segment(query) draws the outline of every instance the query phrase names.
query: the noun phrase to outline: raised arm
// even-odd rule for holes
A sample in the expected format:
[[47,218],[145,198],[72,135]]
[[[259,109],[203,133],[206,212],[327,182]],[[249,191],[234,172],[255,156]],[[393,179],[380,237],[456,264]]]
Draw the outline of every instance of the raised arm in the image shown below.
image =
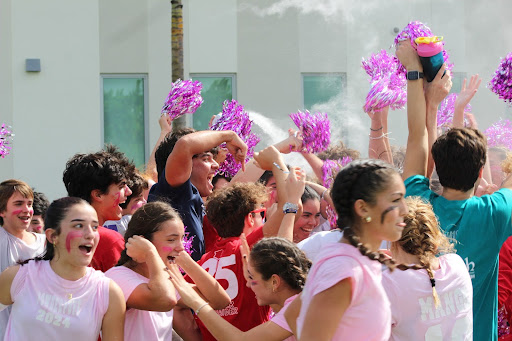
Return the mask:
[[289,173],[289,171],[284,161],[280,152],[273,146],[269,146],[260,152],[254,154],[255,161],[257,162],[258,166],[264,170],[272,170],[276,182],[278,199],[277,202],[277,210],[268,219],[263,226],[263,233],[264,237],[276,236],[278,232],[281,222],[284,216],[283,207],[286,197],[284,186],[285,181]]
[[[254,158],[247,163],[245,172],[238,172],[233,178],[230,183],[232,184],[236,182],[256,182],[263,174],[265,170],[258,166],[254,161]],[[291,152],[300,150],[302,143],[301,137],[292,130],[289,131],[289,136],[283,140],[273,145],[274,148],[279,152],[283,154],[287,154]]]
[[[305,184],[305,179],[306,177],[303,171],[299,168],[292,168],[285,182],[285,186],[284,191],[286,195],[285,201],[298,206],[300,202],[301,197],[304,192]],[[278,231],[277,236],[287,239],[293,242],[293,230],[296,216],[298,212],[294,213],[289,213],[285,214],[282,220]]]
[[172,132],[172,121],[168,115],[165,114],[160,116],[159,123],[161,131],[158,139],[150,155],[148,162],[146,166],[146,173],[154,180],[152,181],[158,182],[158,174],[156,164],[155,155],[156,151],[161,143],[165,138],[168,134]]
[[386,107],[381,110],[376,112],[370,113],[369,114],[371,121],[370,131],[369,138],[369,148],[368,152],[369,158],[375,159],[379,159],[387,162],[393,165],[393,160],[391,150],[389,143],[388,132],[388,126],[387,122],[389,107]]
[[449,71],[445,71],[445,67],[444,64],[433,81],[425,85],[425,95],[427,114],[428,147],[428,161],[427,174],[426,176],[430,178],[434,168],[434,161],[430,152],[433,145],[437,138],[437,113],[439,105],[449,93],[452,86],[451,77]]
[[[404,180],[413,175],[426,175],[428,151],[428,147],[426,123],[426,105],[423,90],[423,78],[413,80],[407,80],[407,110],[408,128],[409,132],[403,172],[402,176]],[[416,51],[411,45],[408,39],[399,43],[397,47],[396,55],[407,71],[415,71],[424,72]]]
[[179,186],[186,182],[191,176],[193,160],[193,156],[199,154],[204,153],[226,141],[228,151],[234,156],[235,160],[242,163],[242,170],[245,170],[245,160],[247,152],[247,146],[234,131],[215,131],[207,130],[192,133],[184,136],[179,139],[167,160],[165,170],[166,181],[173,187]]
[[460,93],[458,94],[454,104],[454,112],[452,124],[454,128],[464,128],[464,110],[476,93],[481,83],[481,79],[477,74],[472,76],[471,77],[468,85],[466,88],[466,79],[464,79],[462,87]]

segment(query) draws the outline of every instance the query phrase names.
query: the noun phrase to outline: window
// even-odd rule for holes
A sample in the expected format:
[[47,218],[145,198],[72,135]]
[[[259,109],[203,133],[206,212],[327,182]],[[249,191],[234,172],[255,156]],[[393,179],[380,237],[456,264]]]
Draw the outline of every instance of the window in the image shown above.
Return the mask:
[[[303,105],[304,109],[314,113],[317,112],[323,112],[327,113],[331,121],[331,128],[332,136],[342,136],[346,144],[350,137],[350,131],[346,124],[346,120],[342,119],[346,101],[344,97],[346,89],[346,73],[312,73],[310,74],[302,74],[303,96]],[[335,143],[335,140],[330,143]]]
[[146,101],[147,87],[147,75],[102,75],[102,103],[104,130],[103,133],[103,140],[105,144],[109,143],[115,145],[131,159],[139,169],[142,169],[146,162],[146,119],[147,105]]
[[222,111],[223,103],[226,100],[236,99],[236,79],[234,74],[190,74],[192,80],[196,80],[201,82],[203,87],[201,93],[204,101],[200,108],[192,115],[193,119],[193,127],[198,130],[204,130],[208,128],[208,125],[212,116]]
[[304,109],[312,111],[314,105],[326,104],[341,98],[346,86],[346,74],[342,73],[327,73],[325,74],[303,74],[303,103]]

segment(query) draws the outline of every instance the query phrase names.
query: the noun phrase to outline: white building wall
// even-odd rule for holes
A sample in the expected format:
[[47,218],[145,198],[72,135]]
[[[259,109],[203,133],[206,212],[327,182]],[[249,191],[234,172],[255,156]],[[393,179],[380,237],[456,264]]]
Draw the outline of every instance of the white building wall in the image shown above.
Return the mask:
[[[65,191],[62,181],[62,173],[67,159],[75,153],[97,149],[100,145],[100,118],[98,114],[99,100],[98,1],[74,1],[58,0],[48,1],[26,0],[4,0],[2,5],[11,10],[2,14],[10,17],[5,23],[2,19],[2,26],[10,33],[5,46],[3,40],[1,49],[6,56],[10,69],[1,79],[2,89],[10,88],[10,98],[5,105],[1,104],[1,121],[12,125],[15,135],[14,146],[10,155],[0,161],[0,178],[4,179],[14,177],[27,181],[31,186],[53,198],[64,195]],[[33,73],[25,72],[25,58],[41,58],[41,72]],[[5,160],[12,163],[12,169],[3,166]]]
[[[302,108],[302,73],[342,72],[346,74],[347,90],[342,109],[338,106],[332,115],[335,139],[342,138],[350,145],[366,154],[369,119],[361,110],[369,87],[367,77],[361,67],[361,59],[384,48],[389,49],[395,36],[394,27],[401,29],[411,20],[419,20],[428,24],[436,34],[443,35],[456,72],[479,73],[484,81],[471,105],[483,130],[500,117],[508,118],[512,113],[500,99],[485,87],[502,57],[512,51],[512,22],[508,19],[512,9],[511,1],[444,0],[332,1],[236,0],[183,0],[184,26],[185,76],[194,73],[235,73],[237,78],[237,98],[249,111],[261,114],[256,121],[260,123],[267,119],[262,145],[282,136],[292,124],[287,115]],[[101,149],[103,125],[100,104],[100,77],[101,73],[116,74],[148,74],[148,132],[146,150],[148,154],[159,135],[158,118],[162,104],[169,90],[171,75],[171,6],[169,0],[104,0],[70,1],[2,0],[0,4],[0,121],[12,125],[16,134],[12,153],[0,161],[0,180],[15,177],[25,180],[54,199],[66,194],[61,179],[66,160],[77,152],[89,152]],[[392,144],[404,145],[407,135],[405,110],[389,115]],[[41,73],[26,73],[24,69],[25,58],[41,58]],[[349,127],[341,137],[340,123]]]

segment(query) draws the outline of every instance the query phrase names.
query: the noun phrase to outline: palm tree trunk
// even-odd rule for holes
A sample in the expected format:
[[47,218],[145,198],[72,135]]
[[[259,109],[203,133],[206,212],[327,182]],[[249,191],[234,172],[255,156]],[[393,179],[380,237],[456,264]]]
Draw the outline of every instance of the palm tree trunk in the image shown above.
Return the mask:
[[[183,14],[182,10],[183,6],[181,0],[171,0],[172,10],[172,28],[171,35],[172,57],[172,75],[171,77],[173,83],[178,79],[184,79],[183,52]],[[173,130],[182,128],[186,126],[186,117],[182,116],[173,121]]]

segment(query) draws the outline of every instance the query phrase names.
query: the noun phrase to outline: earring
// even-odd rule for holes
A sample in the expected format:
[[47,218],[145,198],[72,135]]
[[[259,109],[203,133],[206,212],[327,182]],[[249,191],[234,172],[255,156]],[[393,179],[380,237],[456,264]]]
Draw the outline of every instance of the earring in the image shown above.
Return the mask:
[[372,220],[373,219],[369,216],[368,216],[364,218],[364,220],[366,223],[370,223]]

